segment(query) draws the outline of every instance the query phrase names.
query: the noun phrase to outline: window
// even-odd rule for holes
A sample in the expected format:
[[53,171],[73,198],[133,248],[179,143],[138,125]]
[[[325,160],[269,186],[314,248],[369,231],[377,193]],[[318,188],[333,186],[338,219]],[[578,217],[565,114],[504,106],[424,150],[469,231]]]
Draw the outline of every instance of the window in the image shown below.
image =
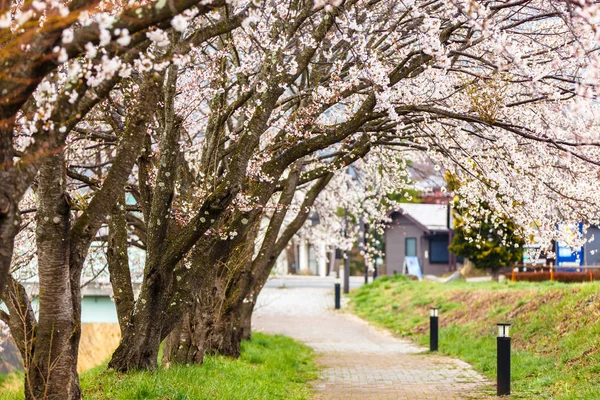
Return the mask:
[[441,264],[445,264],[449,262],[448,240],[448,235],[442,235],[438,236],[429,236],[429,243],[430,263],[434,264],[435,263]]
[[417,243],[416,238],[406,238],[405,241],[405,255],[408,256],[417,256]]

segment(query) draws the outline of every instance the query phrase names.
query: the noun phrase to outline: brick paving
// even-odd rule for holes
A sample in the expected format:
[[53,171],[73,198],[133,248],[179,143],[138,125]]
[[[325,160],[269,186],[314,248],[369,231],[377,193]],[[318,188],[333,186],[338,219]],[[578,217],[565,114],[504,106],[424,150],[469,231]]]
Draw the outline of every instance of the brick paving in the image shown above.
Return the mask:
[[491,384],[478,374],[467,363],[445,356],[427,353],[425,348],[416,346],[408,341],[396,338],[385,331],[374,328],[356,316],[333,310],[333,294],[331,290],[319,288],[291,288],[287,289],[265,288],[259,298],[253,321],[254,329],[271,333],[280,333],[302,341],[316,350],[319,354],[316,362],[323,367],[319,381],[315,382],[316,400],[343,400],[432,399],[490,399],[493,392]]

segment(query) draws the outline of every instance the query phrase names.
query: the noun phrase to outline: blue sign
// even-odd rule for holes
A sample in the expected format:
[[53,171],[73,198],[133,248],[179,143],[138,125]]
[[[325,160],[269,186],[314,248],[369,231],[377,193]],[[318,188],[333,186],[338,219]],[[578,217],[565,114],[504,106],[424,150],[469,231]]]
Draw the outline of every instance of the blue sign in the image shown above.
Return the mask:
[[404,262],[404,271],[406,274],[416,276],[420,281],[422,278],[422,274],[419,262],[418,257],[414,256],[406,256]]
[[[584,266],[584,248],[582,247],[574,250],[564,242],[561,241],[557,242],[556,262],[558,267],[569,267]],[[576,225],[563,225],[559,226],[559,229],[565,231],[569,235],[578,236],[580,237],[583,233],[582,224],[580,223]]]

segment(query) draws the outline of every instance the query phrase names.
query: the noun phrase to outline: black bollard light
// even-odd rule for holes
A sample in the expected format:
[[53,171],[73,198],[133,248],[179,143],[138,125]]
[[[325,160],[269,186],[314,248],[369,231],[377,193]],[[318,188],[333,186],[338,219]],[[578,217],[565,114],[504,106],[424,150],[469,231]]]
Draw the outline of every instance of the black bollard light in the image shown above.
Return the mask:
[[430,351],[438,351],[438,327],[439,329],[438,320],[438,308],[431,307],[430,312]]
[[341,279],[337,278],[335,280],[335,308],[336,310],[340,309],[341,295],[341,287],[340,280]]
[[510,323],[498,323],[497,350],[497,396],[506,396],[510,395],[511,351],[511,341],[509,333]]

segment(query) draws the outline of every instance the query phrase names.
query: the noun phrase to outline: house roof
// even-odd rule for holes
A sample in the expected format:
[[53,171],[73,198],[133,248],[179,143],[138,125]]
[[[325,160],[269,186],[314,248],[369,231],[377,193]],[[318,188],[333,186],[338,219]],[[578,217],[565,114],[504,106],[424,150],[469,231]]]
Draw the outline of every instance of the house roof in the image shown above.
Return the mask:
[[424,204],[402,203],[393,211],[401,212],[414,222],[420,225],[425,229],[429,231],[442,232],[448,232],[449,230],[447,225],[448,211],[448,204]]

